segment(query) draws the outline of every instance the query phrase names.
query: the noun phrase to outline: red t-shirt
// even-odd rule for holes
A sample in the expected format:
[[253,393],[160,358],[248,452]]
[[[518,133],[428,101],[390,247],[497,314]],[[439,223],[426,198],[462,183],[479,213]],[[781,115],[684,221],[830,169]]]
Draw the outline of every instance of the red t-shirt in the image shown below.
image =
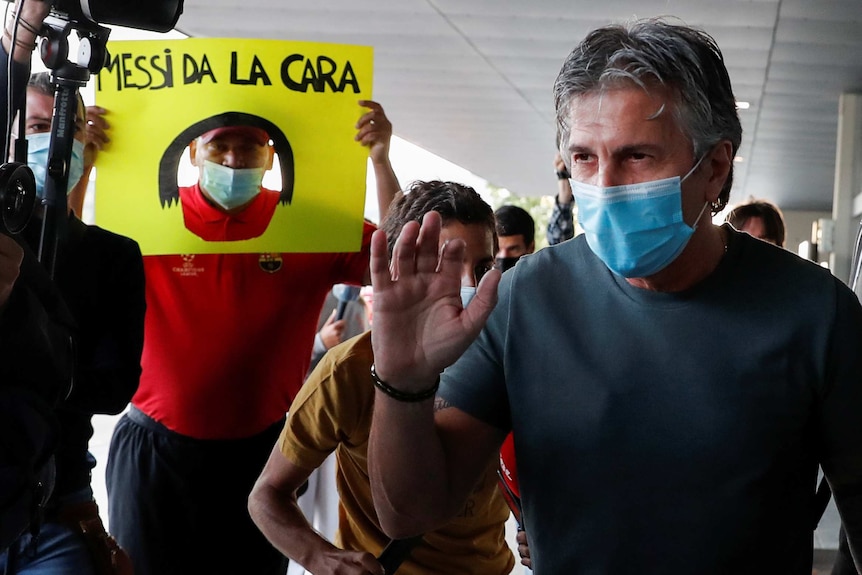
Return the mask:
[[368,270],[370,237],[375,227],[365,224],[362,252],[345,254],[216,254],[145,256],[147,307],[141,381],[132,402],[141,410],[173,431],[200,439],[224,439],[250,437],[282,418],[303,382],[309,363],[318,318],[325,296],[334,283],[360,284]]
[[203,195],[197,182],[194,186],[179,188],[180,203],[183,211],[185,227],[194,234],[206,241],[235,241],[251,239],[261,236],[267,229],[279,200],[279,192],[261,188],[261,191],[245,209],[234,215],[228,215],[210,204]]

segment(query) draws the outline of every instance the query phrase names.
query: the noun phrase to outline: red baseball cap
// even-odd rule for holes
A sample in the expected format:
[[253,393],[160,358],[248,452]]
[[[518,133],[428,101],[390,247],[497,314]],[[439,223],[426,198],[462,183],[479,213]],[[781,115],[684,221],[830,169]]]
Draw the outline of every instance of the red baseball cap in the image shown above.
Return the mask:
[[206,143],[217,137],[228,134],[232,134],[245,137],[251,139],[260,145],[266,145],[270,139],[269,135],[264,129],[245,125],[240,125],[236,126],[227,126],[216,128],[204,133],[200,137],[202,143]]

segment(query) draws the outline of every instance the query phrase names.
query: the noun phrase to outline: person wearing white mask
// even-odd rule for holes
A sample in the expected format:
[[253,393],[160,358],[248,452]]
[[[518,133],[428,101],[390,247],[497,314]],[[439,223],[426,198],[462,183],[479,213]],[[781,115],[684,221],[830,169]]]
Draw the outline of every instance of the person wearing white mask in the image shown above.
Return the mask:
[[[373,408],[374,386],[371,374],[373,358],[369,331],[332,348],[308,378],[293,403],[283,432],[249,498],[249,510],[254,520],[273,545],[312,573],[384,574],[384,566],[376,558],[389,541],[383,533],[373,507],[367,469],[366,450]],[[409,225],[415,228],[429,212],[437,212],[444,222],[438,246],[445,251],[448,242],[460,242],[466,246],[458,263],[459,295],[453,295],[453,305],[467,308],[481,277],[493,267],[497,244],[494,215],[491,209],[472,188],[451,182],[414,182],[404,194],[397,195],[382,226],[392,248],[402,228]],[[497,487],[495,467],[489,466],[481,481],[476,484],[459,517],[427,533],[413,549],[398,572],[413,575],[429,575],[439,573],[477,573],[502,575],[510,572],[515,562],[506,542],[504,524],[510,512]],[[313,530],[299,508],[296,493],[308,477],[334,451],[337,459],[337,481],[340,497],[340,520],[335,542],[329,542]]]
[[191,142],[189,146],[190,159],[199,171],[199,180],[195,185],[178,189],[186,228],[206,241],[235,241],[258,237],[264,233],[274,213],[279,201],[279,192],[262,188],[262,181],[265,173],[272,168],[274,152],[268,133],[263,128],[239,125],[216,128],[206,132]]
[[[714,226],[710,217],[725,208],[732,185],[733,160],[742,140],[742,127],[721,49],[707,32],[666,19],[645,19],[591,30],[566,58],[554,86],[561,154],[568,168],[584,234],[523,259],[510,272],[489,271],[466,310],[455,302],[463,245],[439,251],[440,218],[426,217],[422,229],[404,229],[390,258],[380,234],[372,239],[371,268],[374,292],[372,343],[378,380],[367,465],[377,516],[389,537],[406,538],[454,517],[489,463],[494,462],[507,433],[512,431],[530,562],[536,573],[692,573],[715,575],[735,572],[807,575],[812,572],[812,524],[818,463],[832,487],[853,557],[862,558],[862,335],[862,307],[852,292],[829,271],[727,226]],[[436,402],[423,399],[439,385]]]

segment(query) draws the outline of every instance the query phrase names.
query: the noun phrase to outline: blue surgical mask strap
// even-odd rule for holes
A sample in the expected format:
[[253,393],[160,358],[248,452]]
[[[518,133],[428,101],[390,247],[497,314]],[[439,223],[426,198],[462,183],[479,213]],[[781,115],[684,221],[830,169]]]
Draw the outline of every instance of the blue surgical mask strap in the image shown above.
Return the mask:
[[707,154],[703,154],[697,161],[691,169],[680,179],[680,183],[684,182],[701,164],[705,158]]
[[[705,158],[707,154],[703,154],[689,171],[680,180],[680,184],[686,180],[701,164]],[[700,220],[710,202],[705,202],[695,221],[691,226],[692,230],[696,230],[698,226]]]

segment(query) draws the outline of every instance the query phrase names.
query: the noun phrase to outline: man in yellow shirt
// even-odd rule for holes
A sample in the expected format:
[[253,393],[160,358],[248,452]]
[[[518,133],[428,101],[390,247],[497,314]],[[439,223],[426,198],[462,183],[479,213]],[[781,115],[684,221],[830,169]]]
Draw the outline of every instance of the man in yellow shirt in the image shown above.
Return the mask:
[[[294,401],[283,432],[251,494],[248,506],[253,520],[276,548],[312,573],[368,573],[383,575],[385,571],[376,558],[389,540],[382,531],[372,502],[367,463],[367,447],[376,385],[371,372],[373,361],[370,331],[332,348],[312,373]],[[426,533],[397,572],[401,575],[462,574],[502,575],[511,572],[515,561],[505,539],[505,522],[510,512],[498,489],[495,468],[490,466],[474,489],[457,518],[440,528]],[[415,182],[408,192],[397,196],[383,225],[391,250],[404,225],[416,226],[431,210],[442,215],[441,248],[447,241],[460,240],[466,244],[461,270],[461,305],[467,305],[482,275],[493,267],[497,244],[493,211],[472,189],[451,182]],[[297,505],[296,491],[333,450],[337,459],[337,485],[340,496],[339,526],[334,545],[313,530]]]

